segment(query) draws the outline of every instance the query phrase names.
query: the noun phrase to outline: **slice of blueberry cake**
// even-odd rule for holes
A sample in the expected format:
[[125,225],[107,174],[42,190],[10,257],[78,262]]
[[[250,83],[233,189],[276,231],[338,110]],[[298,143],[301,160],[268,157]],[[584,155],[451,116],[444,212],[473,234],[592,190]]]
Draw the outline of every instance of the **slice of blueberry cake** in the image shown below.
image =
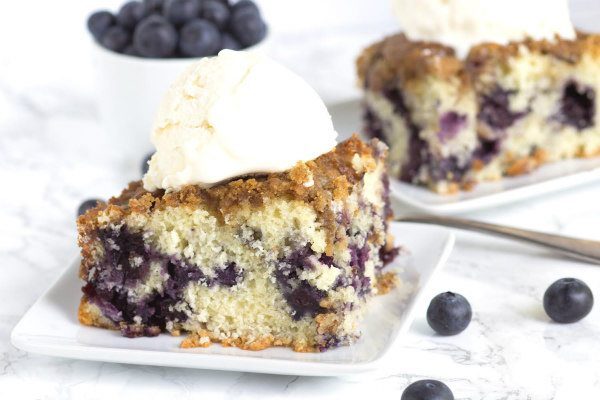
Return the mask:
[[389,145],[390,174],[404,181],[427,186],[440,193],[450,193],[469,188],[478,182],[527,173],[541,164],[569,158],[594,156],[600,154],[600,127],[597,120],[598,102],[595,95],[600,89],[600,35],[577,34],[575,40],[525,40],[505,45],[486,43],[472,47],[466,58],[457,57],[454,49],[435,42],[413,41],[402,34],[389,37],[365,50],[358,60],[358,74],[365,93],[365,129],[368,135],[379,138]]
[[207,346],[212,342],[254,350],[275,346],[288,346],[297,351],[320,351],[352,342],[360,334],[357,326],[369,298],[390,289],[395,284],[395,275],[381,270],[397,253],[387,229],[392,215],[388,198],[388,184],[384,160],[388,148],[376,139],[367,144],[354,137],[312,161],[298,164],[288,171],[234,179],[209,188],[189,184],[178,191],[145,191],[141,182],[134,182],[118,197],[89,211],[78,219],[79,241],[82,251],[80,277],[85,281],[78,319],[86,325],[119,330],[127,337],[190,333],[182,342],[183,347]]

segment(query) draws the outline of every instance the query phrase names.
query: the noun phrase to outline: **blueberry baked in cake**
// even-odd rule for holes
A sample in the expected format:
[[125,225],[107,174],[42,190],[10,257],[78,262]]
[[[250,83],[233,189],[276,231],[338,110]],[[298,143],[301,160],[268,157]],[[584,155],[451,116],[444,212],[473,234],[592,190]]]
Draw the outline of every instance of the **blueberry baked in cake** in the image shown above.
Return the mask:
[[[182,341],[182,347],[205,347],[213,342],[254,350],[284,345],[298,351],[319,351],[353,342],[359,335],[358,323],[371,296],[388,291],[395,283],[395,276],[383,269],[398,253],[388,232],[391,213],[385,162],[387,146],[375,139],[367,144],[355,137],[336,146],[332,122],[318,95],[295,75],[261,56],[227,51],[214,58],[202,60],[183,75],[166,96],[156,122],[152,138],[157,148],[143,181],[132,183],[121,195],[87,212],[78,219],[79,241],[82,251],[80,277],[85,282],[78,316],[82,324],[118,330],[127,337],[189,333]],[[297,123],[279,126],[284,119],[294,119]],[[292,105],[283,100],[293,96]]]
[[[395,0],[405,33],[390,36],[366,49],[357,61],[360,85],[364,90],[364,122],[367,135],[381,139],[389,145],[390,174],[406,182],[427,186],[440,193],[453,193],[461,189],[468,189],[479,182],[527,173],[542,164],[572,158],[600,155],[600,127],[597,120],[598,106],[596,94],[600,88],[600,35],[575,32],[570,23],[566,1],[550,0],[541,7],[538,2],[508,2],[461,0],[426,0],[417,4],[406,0]],[[420,19],[426,10],[428,18]]]

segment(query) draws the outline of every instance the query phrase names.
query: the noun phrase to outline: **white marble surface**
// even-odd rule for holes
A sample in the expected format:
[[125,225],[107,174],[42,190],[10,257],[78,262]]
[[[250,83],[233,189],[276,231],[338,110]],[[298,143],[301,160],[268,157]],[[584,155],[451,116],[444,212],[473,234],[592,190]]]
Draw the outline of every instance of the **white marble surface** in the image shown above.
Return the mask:
[[[549,323],[540,305],[544,290],[553,280],[570,275],[585,280],[600,299],[600,268],[564,259],[542,250],[473,234],[459,233],[457,246],[445,270],[439,275],[428,298],[445,289],[460,292],[472,302],[475,318],[467,331],[457,337],[445,338],[434,336],[423,319],[426,301],[409,334],[392,349],[390,367],[371,375],[351,378],[306,378],[107,364],[44,357],[17,351],[9,342],[10,331],[25,311],[69,263],[76,252],[74,214],[80,201],[89,197],[105,197],[118,192],[127,181],[137,178],[142,149],[127,154],[113,154],[97,118],[86,38],[80,24],[89,10],[97,7],[102,1],[22,1],[5,3],[0,18],[0,239],[0,398],[43,399],[158,398],[165,395],[171,398],[251,399],[256,398],[366,398],[399,399],[403,388],[414,380],[427,377],[444,380],[459,399],[600,399],[600,305],[582,322],[565,326]],[[548,231],[600,239],[600,184],[472,215],[470,217]],[[339,26],[330,31],[327,43],[343,42],[344,29]],[[309,64],[301,64],[302,57],[290,47],[288,56],[301,70],[310,71]],[[580,7],[577,15],[590,17],[580,23],[590,25],[593,14]],[[376,28],[384,32],[390,28],[389,21]],[[288,37],[299,38],[303,33],[287,32]],[[292,43],[281,40],[280,48]],[[369,29],[368,36],[381,33]]]

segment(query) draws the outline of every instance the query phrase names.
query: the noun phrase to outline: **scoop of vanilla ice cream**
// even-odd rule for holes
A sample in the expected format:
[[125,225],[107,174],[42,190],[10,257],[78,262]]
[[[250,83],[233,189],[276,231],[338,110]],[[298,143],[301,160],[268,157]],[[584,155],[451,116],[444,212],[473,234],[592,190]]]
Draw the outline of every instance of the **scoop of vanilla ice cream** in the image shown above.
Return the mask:
[[404,32],[410,39],[440,42],[454,48],[459,56],[465,56],[473,45],[485,42],[492,42],[503,44],[528,38],[553,40],[556,35],[566,39],[574,39],[576,34],[569,15],[568,0],[404,0],[393,0],[393,6]]
[[156,189],[176,190],[189,183],[208,187],[224,180],[245,174],[279,172],[289,169],[298,162],[311,160],[331,150],[336,144],[336,133],[329,113],[317,93],[301,78],[281,65],[257,53],[223,50],[218,56],[204,59],[190,67],[171,87],[159,108],[152,134],[152,141],[157,149],[149,164],[149,169],[143,180],[145,190],[152,191]]

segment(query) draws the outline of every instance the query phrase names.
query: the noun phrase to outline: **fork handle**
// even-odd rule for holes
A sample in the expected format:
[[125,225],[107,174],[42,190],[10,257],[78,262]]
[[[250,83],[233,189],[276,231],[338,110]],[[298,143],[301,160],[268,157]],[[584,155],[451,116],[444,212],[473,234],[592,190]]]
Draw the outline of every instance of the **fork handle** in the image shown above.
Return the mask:
[[600,264],[600,242],[596,241],[574,238],[558,235],[539,232],[483,222],[453,217],[443,216],[416,215],[416,216],[397,217],[395,220],[399,222],[408,222],[439,225],[471,231],[476,231],[502,237],[526,242],[552,249],[570,257],[596,264]]

